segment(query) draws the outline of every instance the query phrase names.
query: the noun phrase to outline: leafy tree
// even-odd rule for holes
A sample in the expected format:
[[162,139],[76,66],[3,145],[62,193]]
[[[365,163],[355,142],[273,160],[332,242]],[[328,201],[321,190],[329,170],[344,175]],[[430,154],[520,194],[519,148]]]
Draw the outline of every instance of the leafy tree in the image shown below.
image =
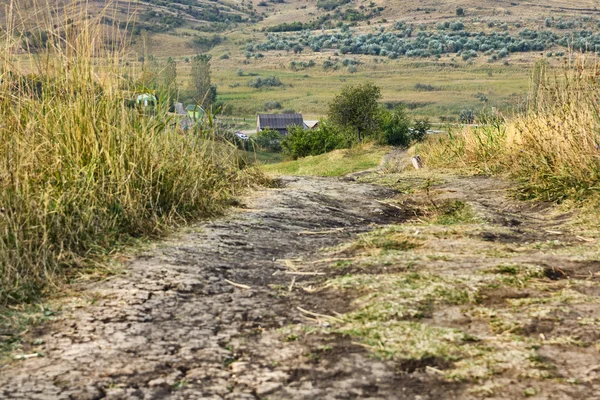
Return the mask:
[[355,86],[349,85],[343,88],[340,94],[336,95],[333,100],[329,105],[328,118],[336,125],[345,129],[356,129],[358,142],[362,141],[364,133],[370,130],[376,130],[378,126],[378,120],[379,108],[378,101],[381,97],[381,91],[379,87],[369,82],[364,84]]
[[462,8],[457,8],[456,11],[456,15],[459,16],[464,16],[465,14],[464,9]]

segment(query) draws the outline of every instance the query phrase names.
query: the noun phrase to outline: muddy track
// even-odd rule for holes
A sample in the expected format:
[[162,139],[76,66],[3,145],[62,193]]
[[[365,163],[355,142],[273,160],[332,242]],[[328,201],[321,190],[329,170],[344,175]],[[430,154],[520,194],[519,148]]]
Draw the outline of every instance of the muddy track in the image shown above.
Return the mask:
[[[361,348],[340,338],[326,359],[307,358],[311,344],[283,343],[273,328],[300,322],[299,306],[317,313],[344,312],[351,300],[326,291],[310,297],[300,288],[311,285],[311,276],[290,276],[280,260],[298,258],[310,260],[320,248],[336,245],[376,226],[404,220],[397,208],[390,208],[378,201],[394,195],[392,190],[334,179],[304,178],[286,178],[283,189],[266,190],[246,200],[246,208],[162,243],[129,263],[124,274],[84,289],[80,299],[91,299],[91,305],[67,307],[54,321],[41,327],[32,334],[24,350],[45,355],[0,367],[0,398],[51,399],[236,399],[395,398],[407,385],[418,392],[424,391],[416,377],[409,386],[393,365],[375,360]],[[293,279],[292,295],[279,296],[277,288],[288,288]],[[322,345],[324,340],[316,338],[313,348]]]

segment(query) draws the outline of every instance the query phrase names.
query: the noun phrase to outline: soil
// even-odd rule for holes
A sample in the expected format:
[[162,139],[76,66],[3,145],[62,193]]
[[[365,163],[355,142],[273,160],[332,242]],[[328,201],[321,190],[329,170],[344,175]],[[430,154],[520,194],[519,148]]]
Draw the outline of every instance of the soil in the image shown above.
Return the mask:
[[[300,260],[306,264],[323,258],[323,249],[351,241],[358,234],[389,224],[400,224],[415,216],[385,202],[400,195],[390,189],[349,179],[283,177],[281,188],[263,190],[245,199],[243,206],[223,218],[209,222],[161,242],[128,262],[124,273],[103,281],[82,286],[79,294],[57,317],[28,334],[23,354],[39,353],[43,355],[0,365],[0,399],[443,399],[479,398],[469,392],[474,383],[449,382],[427,367],[444,369],[446,360],[426,359],[416,362],[383,361],[351,339],[334,334],[315,333],[301,338],[286,333],[285,327],[304,323],[305,312],[334,315],[352,310],[358,293],[312,289],[325,279],[323,268],[313,268],[314,275],[290,274],[289,260]],[[472,205],[478,214],[507,231],[484,231],[465,239],[475,242],[499,242],[510,247],[548,239],[547,231],[562,230],[570,215],[556,214],[550,206],[516,202],[505,195],[509,185],[493,178],[470,177],[453,180],[436,187],[436,199],[460,199]],[[566,370],[585,373],[588,380],[582,387],[553,382],[551,391],[538,391],[538,398],[595,398],[600,391],[600,356],[595,348],[544,346],[543,356]],[[520,262],[547,263],[548,278],[559,282],[564,275],[597,277],[600,263],[523,251]],[[564,323],[559,326],[549,319],[529,322],[523,335],[551,334],[555,329],[574,332],[587,342],[599,339],[595,329],[577,325],[577,315],[597,315],[592,306],[579,305],[575,315],[554,315]],[[430,319],[442,325],[485,330],[457,307],[436,311]],[[519,289],[486,291],[483,302],[503,307],[507,299],[517,299],[539,294]],[[522,383],[494,398],[518,398],[524,387]],[[475,268],[482,260],[475,254],[463,259],[462,268]],[[566,233],[559,237],[563,244],[578,243],[577,235]],[[598,296],[596,289],[582,284],[577,290]],[[440,250],[453,243],[440,241]],[[370,273],[389,273],[382,268]]]

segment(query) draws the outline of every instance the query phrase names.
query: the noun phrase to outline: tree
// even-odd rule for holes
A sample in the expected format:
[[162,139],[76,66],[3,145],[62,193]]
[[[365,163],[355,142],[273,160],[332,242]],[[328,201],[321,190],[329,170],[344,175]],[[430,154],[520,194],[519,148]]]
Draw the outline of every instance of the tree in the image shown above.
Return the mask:
[[456,11],[456,15],[459,16],[463,16],[465,15],[464,10],[463,8],[457,8]]
[[210,69],[210,65],[211,55],[197,55],[191,59],[191,88],[193,95],[194,101],[199,105],[206,109],[212,104],[212,89]]
[[377,129],[378,125],[378,112],[379,108],[378,101],[381,97],[381,91],[379,87],[369,82],[364,84],[355,86],[349,85],[343,88],[341,93],[335,96],[333,100],[329,105],[328,118],[335,124],[343,128],[352,129],[356,130],[358,142],[362,141],[364,132]]

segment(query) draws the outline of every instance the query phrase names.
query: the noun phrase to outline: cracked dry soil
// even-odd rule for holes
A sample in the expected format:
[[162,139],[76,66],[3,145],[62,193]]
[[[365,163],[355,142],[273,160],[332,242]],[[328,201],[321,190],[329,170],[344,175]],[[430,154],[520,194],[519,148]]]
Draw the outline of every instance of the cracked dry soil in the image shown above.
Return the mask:
[[[268,189],[247,200],[247,208],[166,241],[127,264],[126,273],[84,288],[79,298],[95,300],[91,304],[66,306],[57,318],[32,332],[24,351],[43,353],[42,357],[13,362],[0,368],[0,399],[14,399],[298,399],[396,398],[406,384],[391,364],[374,358],[361,347],[341,338],[331,342],[333,349],[317,361],[305,356],[329,339],[315,337],[315,343],[282,342],[275,328],[302,321],[297,306],[318,313],[344,312],[349,308],[351,299],[326,290],[312,296],[301,288],[310,286],[314,276],[290,276],[280,260],[300,257],[309,261],[321,248],[338,244],[382,224],[403,221],[400,211],[377,201],[393,196],[396,192],[376,186],[322,178],[284,178],[285,189]],[[417,394],[425,383],[411,382],[410,386]],[[294,279],[291,292],[282,297],[276,288],[287,290]],[[247,290],[230,283],[250,286]]]

